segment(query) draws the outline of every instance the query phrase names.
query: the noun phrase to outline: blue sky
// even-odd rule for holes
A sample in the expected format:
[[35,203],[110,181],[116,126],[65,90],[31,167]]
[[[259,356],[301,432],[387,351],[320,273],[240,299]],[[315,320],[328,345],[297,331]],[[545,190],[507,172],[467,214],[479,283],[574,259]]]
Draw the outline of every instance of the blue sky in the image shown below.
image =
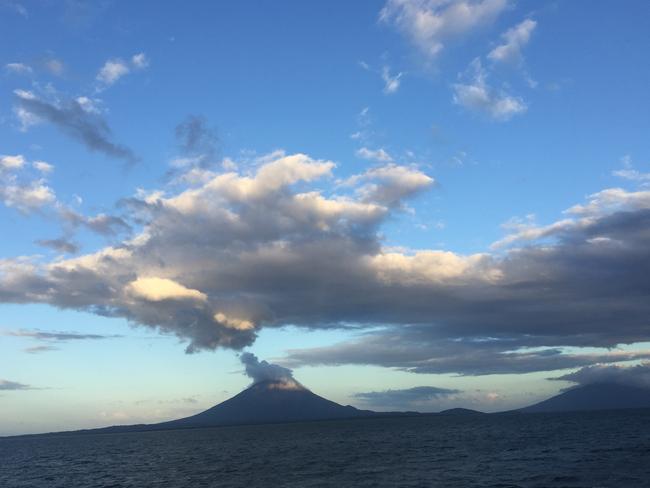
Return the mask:
[[0,223],[0,433],[33,432],[172,418],[195,412],[233,395],[248,384],[237,355],[242,349],[290,367],[301,382],[327,398],[368,408],[357,394],[432,385],[462,392],[425,398],[404,407],[430,410],[463,405],[493,411],[520,406],[552,394],[572,383],[546,380],[579,368],[623,368],[648,358],[647,287],[640,272],[647,267],[647,214],[650,204],[649,97],[650,4],[643,2],[471,0],[395,0],[367,2],[63,2],[3,0],[0,11]]

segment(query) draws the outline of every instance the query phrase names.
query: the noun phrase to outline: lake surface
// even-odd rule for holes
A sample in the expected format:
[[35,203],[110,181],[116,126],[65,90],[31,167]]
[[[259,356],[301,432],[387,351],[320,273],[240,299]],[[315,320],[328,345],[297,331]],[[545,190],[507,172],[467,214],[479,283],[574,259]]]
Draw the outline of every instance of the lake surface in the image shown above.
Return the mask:
[[428,487],[650,487],[650,410],[589,413],[506,415],[377,419],[234,427],[162,432],[11,438],[0,439],[0,488],[32,487],[171,487]]

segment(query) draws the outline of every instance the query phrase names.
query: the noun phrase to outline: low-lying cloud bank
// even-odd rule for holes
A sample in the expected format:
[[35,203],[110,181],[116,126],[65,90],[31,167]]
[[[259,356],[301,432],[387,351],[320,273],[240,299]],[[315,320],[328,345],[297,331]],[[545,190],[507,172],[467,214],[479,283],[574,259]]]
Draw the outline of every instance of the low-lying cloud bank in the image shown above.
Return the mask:
[[352,395],[362,403],[369,406],[378,406],[385,409],[390,408],[403,409],[408,408],[415,409],[423,407],[429,407],[438,400],[447,398],[462,392],[460,390],[441,388],[430,386],[421,386],[405,389],[392,389],[381,391],[363,392]]
[[351,178],[331,189],[335,163],[301,154],[288,155],[278,152],[259,159],[255,171],[237,172],[231,160],[223,173],[195,166],[179,179],[189,186],[175,194],[144,191],[122,203],[133,225],[145,222],[132,239],[77,258],[45,262],[29,258],[0,260],[0,302],[39,303],[120,317],[188,340],[188,352],[224,347],[238,350],[253,343],[260,328],[290,325],[311,329],[350,326],[373,329],[358,340],[325,348],[291,351],[286,361],[289,366],[308,364],[375,364],[423,372],[451,372],[473,374],[540,371],[650,357],[650,352],[566,353],[565,346],[607,347],[650,340],[650,191],[606,190],[591,196],[586,203],[568,210],[567,218],[549,226],[519,225],[490,253],[467,255],[441,250],[390,250],[382,247],[381,224],[406,208],[406,201],[434,185],[434,180],[416,168],[387,163]]

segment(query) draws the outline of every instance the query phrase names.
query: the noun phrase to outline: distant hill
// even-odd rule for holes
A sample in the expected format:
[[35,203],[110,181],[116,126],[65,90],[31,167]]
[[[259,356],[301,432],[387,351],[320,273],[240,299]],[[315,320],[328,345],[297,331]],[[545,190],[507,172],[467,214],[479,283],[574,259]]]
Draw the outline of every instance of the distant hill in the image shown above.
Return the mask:
[[644,388],[611,383],[595,383],[570,389],[551,398],[533,405],[518,410],[518,412],[528,413],[547,412],[590,411],[597,410],[643,408],[650,408],[650,388]]
[[479,411],[463,408],[454,408],[450,409],[444,410],[436,414],[438,415],[458,416],[473,415],[484,415],[484,413]]

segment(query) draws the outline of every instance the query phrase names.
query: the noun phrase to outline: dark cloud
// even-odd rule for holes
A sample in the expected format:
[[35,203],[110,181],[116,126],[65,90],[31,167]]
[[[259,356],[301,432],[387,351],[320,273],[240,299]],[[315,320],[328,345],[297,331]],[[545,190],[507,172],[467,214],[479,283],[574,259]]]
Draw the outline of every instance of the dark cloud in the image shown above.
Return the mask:
[[58,252],[65,253],[75,253],[79,251],[79,247],[76,243],[66,239],[62,237],[63,238],[51,239],[46,239],[35,241],[38,245],[52,249]]
[[0,379],[0,391],[28,390],[33,389],[31,386],[24,384],[16,382]]
[[401,409],[408,408],[416,408],[436,401],[442,398],[461,393],[461,390],[441,388],[430,386],[419,386],[405,389],[377,391],[357,393],[353,396],[363,403],[372,406],[384,408],[397,408]]
[[335,164],[300,154],[275,153],[254,162],[254,171],[242,174],[209,172],[209,178],[175,195],[143,194],[131,200],[128,207],[143,223],[142,233],[122,243],[81,257],[42,264],[17,260],[0,261],[0,302],[39,302],[123,318],[188,340],[188,352],[220,347],[241,349],[253,343],[260,328],[292,325],[308,329],[343,327],[373,330],[354,341],[330,347],[290,352],[286,365],[321,364],[376,364],[423,373],[480,374],[543,371],[649,357],[647,352],[623,354],[613,351],[579,353],[566,347],[611,347],[650,340],[650,192],[628,192],[612,188],[591,197],[585,205],[572,209],[567,218],[546,228],[525,228],[508,240],[523,246],[489,253],[464,255],[448,251],[388,249],[383,246],[382,225],[399,214],[407,199],[432,186],[433,180],[414,168],[388,165],[352,178],[333,196],[331,188],[314,188],[314,181],[330,178]]
[[190,115],[175,128],[175,134],[182,154],[193,160],[194,165],[201,167],[206,167],[216,161],[218,152],[218,144],[219,140],[215,130],[209,127],[207,121],[203,116],[195,115]]
[[585,367],[571,373],[549,379],[556,380],[568,381],[582,385],[601,383],[613,383],[641,387],[650,388],[650,362],[646,362],[633,366],[607,365],[598,364]]
[[54,104],[41,99],[28,92],[16,91],[16,104],[23,114],[50,122],[67,135],[81,142],[91,150],[100,152],[110,157],[121,159],[131,164],[135,163],[138,159],[128,147],[112,142],[112,132],[107,123],[98,113],[86,110],[77,100],[69,100],[63,105]]
[[101,214],[94,217],[85,218],[83,224],[88,228],[94,232],[106,236],[114,236],[124,232],[131,232],[132,228],[125,220],[119,217],[103,214]]
[[264,360],[260,361],[253,353],[245,352],[240,355],[240,359],[245,368],[246,375],[250,377],[253,381],[253,383],[258,383],[266,381],[281,382],[287,383],[290,382],[295,382],[292,372],[290,369],[274,364],[268,362]]
[[383,331],[369,333],[356,340],[324,347],[290,350],[282,363],[292,367],[308,365],[342,365],[347,364],[374,365],[401,369],[412,373],[431,374],[487,375],[494,374],[516,374],[574,368],[597,363],[611,363],[621,361],[650,358],[650,351],[627,352],[609,351],[583,353],[567,352],[557,347],[548,347],[547,344],[567,342],[565,337],[534,337],[528,336],[515,338],[477,337],[448,339],[424,327],[392,327]]
[[124,219],[118,216],[105,214],[103,213],[90,217],[82,215],[67,207],[61,207],[59,210],[59,216],[62,220],[69,228],[74,229],[80,227],[84,227],[93,232],[106,237],[111,237],[116,236],[122,233],[130,233],[133,229]]

